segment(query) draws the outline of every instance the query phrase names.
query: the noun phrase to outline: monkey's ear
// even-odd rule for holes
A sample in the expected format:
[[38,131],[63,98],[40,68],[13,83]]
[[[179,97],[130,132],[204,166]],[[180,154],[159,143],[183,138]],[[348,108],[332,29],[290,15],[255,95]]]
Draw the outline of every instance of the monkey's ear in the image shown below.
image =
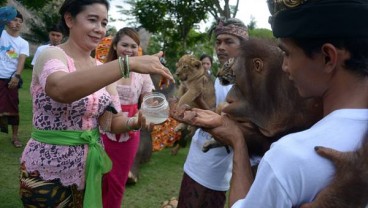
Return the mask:
[[262,72],[264,66],[263,61],[262,59],[258,58],[254,58],[252,61],[254,69],[255,69],[255,71],[260,73],[261,72]]

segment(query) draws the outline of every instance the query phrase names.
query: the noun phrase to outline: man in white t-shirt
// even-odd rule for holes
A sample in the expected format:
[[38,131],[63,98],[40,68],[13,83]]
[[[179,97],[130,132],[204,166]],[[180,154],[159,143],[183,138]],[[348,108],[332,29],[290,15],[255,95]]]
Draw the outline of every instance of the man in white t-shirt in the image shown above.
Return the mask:
[[32,60],[31,64],[34,66],[37,59],[39,55],[45,47],[60,45],[63,39],[63,35],[61,26],[59,24],[55,24],[54,26],[49,29],[49,43],[44,45],[39,46],[36,51]]
[[22,147],[22,144],[18,137],[19,117],[19,108],[18,85],[21,78],[21,74],[24,68],[24,64],[27,56],[29,56],[29,43],[20,36],[20,32],[23,24],[23,16],[17,11],[16,17],[7,24],[1,35],[0,42],[0,128],[1,132],[8,133],[8,125],[12,125],[12,143],[16,148]]
[[[230,149],[230,154],[225,147],[209,149],[206,153],[202,151],[203,144],[212,139],[211,135],[199,128],[195,133],[192,139],[188,155],[184,165],[184,174],[179,195],[178,204],[178,208],[183,207],[196,207],[223,208],[226,201],[226,192],[229,188],[230,178],[231,178],[232,160],[233,154]],[[215,47],[217,56],[221,66],[229,59],[238,55],[239,48],[242,42],[248,39],[248,33],[247,28],[242,21],[234,18],[224,20],[220,20],[214,31],[216,38],[216,43]],[[224,86],[221,85],[217,77],[215,81],[216,104],[217,106],[225,101],[226,96],[232,85]]]

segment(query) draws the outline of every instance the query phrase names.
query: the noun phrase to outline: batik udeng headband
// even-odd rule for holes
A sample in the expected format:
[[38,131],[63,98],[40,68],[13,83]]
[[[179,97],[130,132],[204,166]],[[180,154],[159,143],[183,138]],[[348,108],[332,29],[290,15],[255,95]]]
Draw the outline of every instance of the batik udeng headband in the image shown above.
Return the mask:
[[234,25],[230,24],[225,26],[221,20],[220,22],[216,27],[214,31],[216,36],[220,35],[221,34],[228,34],[233,35],[245,40],[249,38],[248,31],[247,33],[247,28],[243,27],[241,27]]

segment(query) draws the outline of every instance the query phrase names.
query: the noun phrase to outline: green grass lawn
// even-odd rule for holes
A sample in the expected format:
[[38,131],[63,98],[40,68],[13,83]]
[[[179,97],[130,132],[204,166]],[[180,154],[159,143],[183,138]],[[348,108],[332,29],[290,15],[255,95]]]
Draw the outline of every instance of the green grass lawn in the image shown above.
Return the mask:
[[[150,161],[141,165],[140,172],[140,178],[137,184],[132,186],[128,186],[126,190],[122,207],[127,208],[159,208],[162,202],[178,195],[183,171],[182,167],[188,151],[188,147],[181,149],[176,156],[172,156],[169,148],[159,152],[154,152]],[[18,193],[19,182],[18,178],[19,172],[19,159],[23,148],[15,148],[10,144],[11,132],[8,134],[0,133],[0,207],[5,208],[17,208],[22,207]],[[20,118],[21,120],[19,132],[19,138],[25,145],[30,136],[32,124],[32,104],[29,89],[32,71],[26,69],[22,74],[24,82],[23,88],[20,89]]]

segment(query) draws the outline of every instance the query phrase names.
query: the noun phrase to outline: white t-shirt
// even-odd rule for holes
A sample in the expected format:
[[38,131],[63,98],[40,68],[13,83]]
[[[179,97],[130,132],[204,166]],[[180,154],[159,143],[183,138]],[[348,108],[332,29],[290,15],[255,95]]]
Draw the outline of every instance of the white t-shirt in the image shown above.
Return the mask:
[[38,47],[36,51],[32,60],[31,64],[34,66],[38,57],[43,50],[44,49],[50,46],[50,44],[46,44],[48,45],[42,45]]
[[220,82],[218,77],[217,79],[216,77],[214,85],[215,91],[216,101],[216,105],[218,105],[226,101],[226,98],[227,94],[230,90],[232,86],[232,85],[223,86]]
[[329,184],[335,172],[335,168],[331,162],[317,154],[314,149],[315,146],[323,146],[332,148],[341,151],[354,151],[362,145],[363,138],[368,128],[368,109],[341,109],[331,113],[307,130],[285,136],[278,141],[272,144],[271,148],[264,156],[259,166],[255,180],[250,190],[245,199],[239,200],[231,207],[235,208],[246,207],[278,208],[299,207],[302,203],[311,202],[320,191]]
[[[200,129],[198,129],[193,136],[187,158],[184,165],[184,172],[188,175],[194,180],[201,185],[213,190],[222,191],[228,191],[232,172],[232,163],[233,153],[231,149],[229,154],[224,147],[214,148],[205,153],[202,150],[203,145],[207,140],[211,139],[211,135],[204,131]],[[227,94],[231,87],[231,85],[227,86],[222,86],[219,82],[218,78],[216,78],[215,83],[216,100],[216,104],[224,102]]]
[[28,42],[21,37],[20,36],[16,37],[14,37],[8,34],[6,30],[3,30],[0,40],[0,78],[7,79],[16,71],[18,62],[19,55],[22,54],[29,56],[29,46]]

